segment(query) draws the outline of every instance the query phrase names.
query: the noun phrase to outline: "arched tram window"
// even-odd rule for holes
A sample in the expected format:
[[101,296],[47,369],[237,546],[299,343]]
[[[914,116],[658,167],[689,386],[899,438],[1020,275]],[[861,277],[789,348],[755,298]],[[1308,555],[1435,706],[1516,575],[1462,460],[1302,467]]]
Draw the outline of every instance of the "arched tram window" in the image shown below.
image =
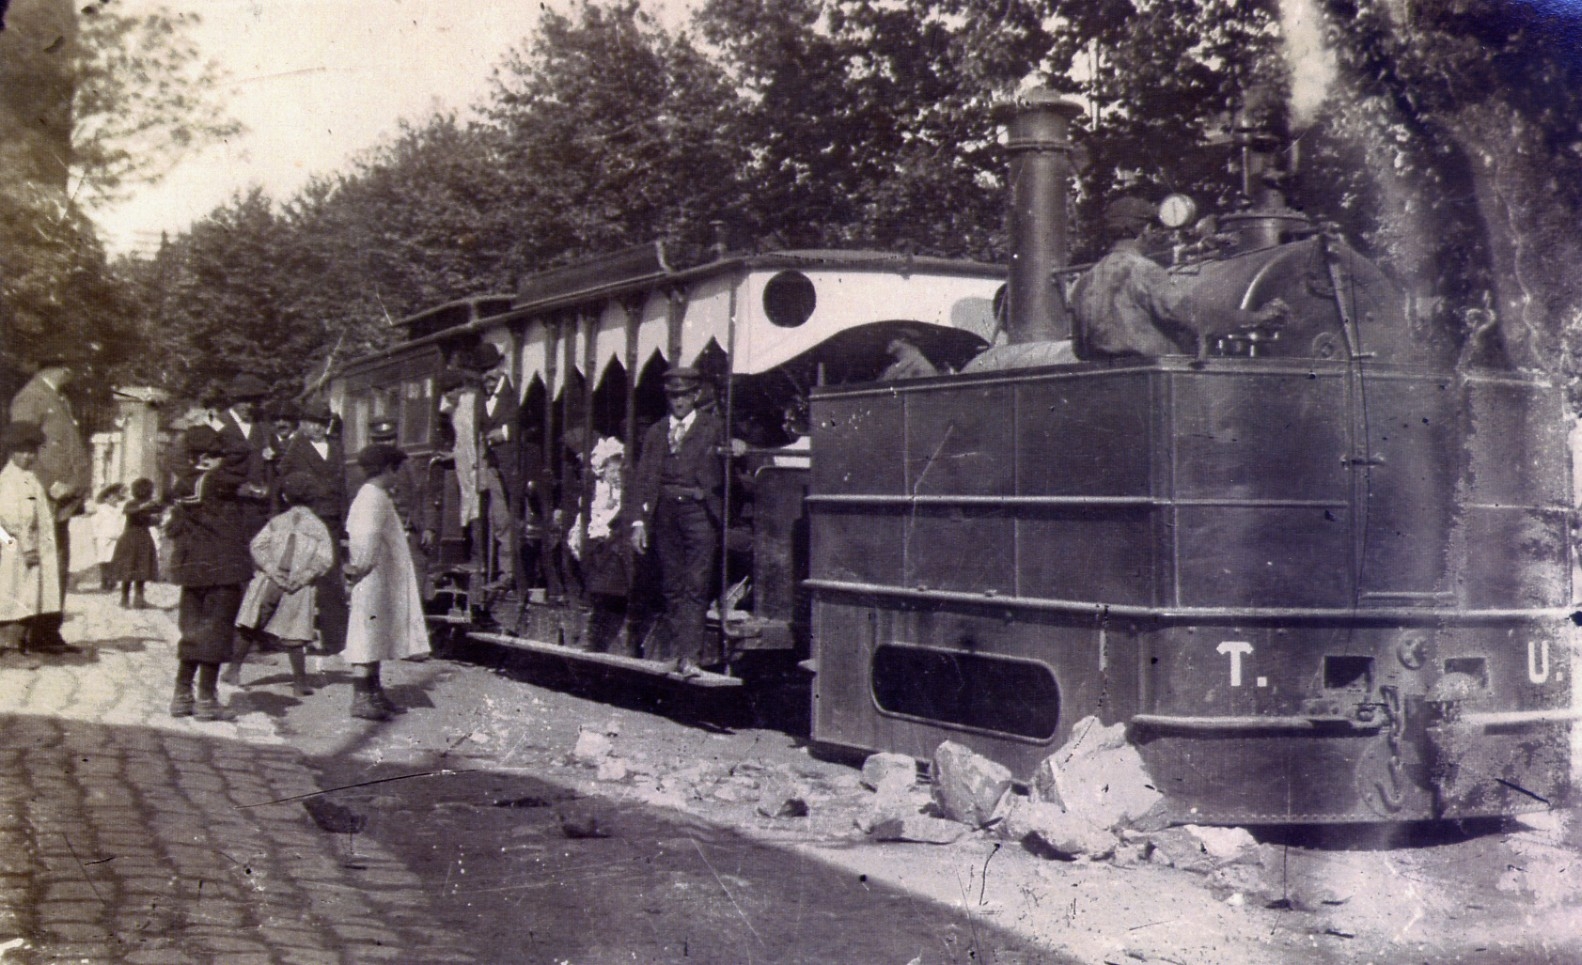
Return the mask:
[[1042,742],[1053,739],[1061,713],[1059,688],[1051,668],[1040,662],[981,654],[894,644],[879,645],[873,656],[871,678],[873,695],[881,711]]

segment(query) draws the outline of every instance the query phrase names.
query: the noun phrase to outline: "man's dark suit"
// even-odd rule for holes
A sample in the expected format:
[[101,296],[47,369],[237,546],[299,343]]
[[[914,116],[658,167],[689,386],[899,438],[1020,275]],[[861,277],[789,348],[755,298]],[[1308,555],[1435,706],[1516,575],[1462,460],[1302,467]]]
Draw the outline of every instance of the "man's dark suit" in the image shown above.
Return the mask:
[[677,451],[671,454],[668,441],[671,417],[662,418],[645,433],[633,485],[634,522],[642,522],[650,535],[652,548],[658,555],[665,613],[659,653],[649,655],[659,659],[686,659],[705,666],[720,662],[719,639],[705,635],[705,622],[720,538],[724,473],[718,449],[724,436],[721,420],[710,411],[698,410]]
[[299,471],[313,477],[317,485],[317,497],[306,505],[327,525],[334,538],[335,560],[329,571],[316,582],[318,607],[317,625],[323,651],[337,653],[344,649],[349,611],[341,570],[340,538],[344,530],[344,518],[346,510],[345,459],[339,443],[333,440],[326,441],[327,456],[322,456],[306,434],[295,434],[277,465],[277,477],[281,480]]
[[243,517],[248,541],[261,530],[271,516],[274,475],[269,461],[265,460],[264,453],[270,442],[270,425],[261,419],[255,419],[245,431],[232,411],[228,409],[219,416],[219,431],[222,442],[228,450],[238,451],[244,446],[248,454],[241,466],[245,480],[236,495],[243,508]]
[[[520,559],[521,533],[518,521],[521,517],[523,496],[519,418],[520,404],[516,390],[509,379],[502,378],[493,395],[486,396],[479,392],[476,421],[485,451],[481,480],[489,496],[488,521],[491,537],[498,545],[500,567],[520,594],[526,594],[530,582]],[[489,478],[491,470],[498,481],[498,486]]]

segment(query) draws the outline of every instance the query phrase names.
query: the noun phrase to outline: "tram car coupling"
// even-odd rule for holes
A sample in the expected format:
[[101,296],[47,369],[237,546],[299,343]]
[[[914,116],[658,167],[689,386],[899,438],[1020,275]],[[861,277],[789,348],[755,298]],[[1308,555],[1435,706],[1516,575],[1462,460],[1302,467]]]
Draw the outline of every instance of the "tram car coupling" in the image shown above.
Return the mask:
[[[1508,814],[1560,805],[1569,791],[1573,704],[1570,474],[1561,389],[1538,374],[1475,366],[1409,318],[1401,291],[1365,258],[1267,193],[1229,219],[1212,255],[1171,268],[1172,285],[1200,319],[1284,302],[1283,325],[1228,333],[1176,354],[1108,356],[1083,351],[1083,319],[1062,320],[1063,223],[1036,223],[1064,177],[1068,107],[1052,97],[1033,97],[1011,121],[1018,244],[1044,242],[1012,259],[1009,364],[903,383],[828,387],[813,393],[809,508],[815,739],[830,746],[900,751],[926,760],[944,739],[964,743],[1027,777],[1088,717],[1125,725],[1174,821],[1234,824],[1432,820]],[[1025,368],[1024,358],[1064,360]]]

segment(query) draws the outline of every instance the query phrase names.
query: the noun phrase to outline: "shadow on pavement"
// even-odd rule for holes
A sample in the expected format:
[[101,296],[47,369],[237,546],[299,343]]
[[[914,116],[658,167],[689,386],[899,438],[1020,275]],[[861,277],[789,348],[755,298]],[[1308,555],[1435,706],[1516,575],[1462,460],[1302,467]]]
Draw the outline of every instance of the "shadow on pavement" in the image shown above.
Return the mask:
[[324,782],[331,784],[338,772],[363,785],[326,795],[367,821],[358,841],[375,840],[430,885],[428,911],[464,930],[480,962],[665,962],[734,965],[741,963],[1041,963],[1061,960],[1017,937],[957,911],[799,855],[669,811],[581,796],[571,788],[533,777],[480,770],[369,769],[361,759],[324,763]]
[[[546,780],[493,770],[368,764],[367,753],[311,760],[291,746],[252,744],[229,737],[231,725],[171,721],[169,727],[121,726],[6,713],[0,722],[0,943],[17,936],[26,942],[4,960],[25,965],[66,960],[166,963],[242,960],[390,962],[668,962],[731,965],[744,962],[1015,963],[1055,961],[1023,940],[960,912],[662,808],[605,802]],[[237,709],[281,715],[296,699],[254,689],[234,696]],[[356,835],[325,829],[306,802],[343,811]]]

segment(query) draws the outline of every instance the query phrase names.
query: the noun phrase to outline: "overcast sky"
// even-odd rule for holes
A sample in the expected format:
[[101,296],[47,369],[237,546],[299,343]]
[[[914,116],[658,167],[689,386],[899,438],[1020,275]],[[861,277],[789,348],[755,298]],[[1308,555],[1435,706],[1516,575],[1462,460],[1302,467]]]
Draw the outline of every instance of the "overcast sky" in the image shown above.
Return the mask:
[[[221,63],[229,74],[225,95],[231,114],[248,128],[242,136],[183,162],[157,186],[141,189],[131,200],[99,215],[104,240],[114,252],[157,244],[160,231],[177,232],[254,183],[278,200],[290,196],[312,174],[339,171],[358,153],[392,136],[400,118],[421,119],[442,108],[463,108],[482,99],[492,67],[535,28],[541,9],[572,10],[571,0],[119,0],[129,13],[160,7],[200,13],[202,22],[193,33],[207,55]],[[691,0],[645,0],[669,27],[682,25]]]

